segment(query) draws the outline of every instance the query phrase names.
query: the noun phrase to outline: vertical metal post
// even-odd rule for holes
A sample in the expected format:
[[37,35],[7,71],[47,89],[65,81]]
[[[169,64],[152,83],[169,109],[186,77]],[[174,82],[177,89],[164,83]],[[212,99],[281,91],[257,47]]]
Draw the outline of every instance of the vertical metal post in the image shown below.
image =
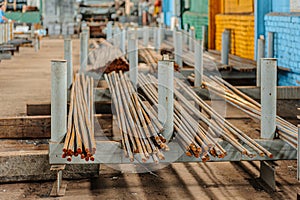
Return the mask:
[[195,59],[195,65],[194,69],[195,79],[194,86],[196,87],[200,87],[202,85],[203,71],[203,48],[202,43],[199,42],[201,41],[196,41],[195,44],[195,55],[194,53]]
[[277,60],[275,59],[266,58],[262,60],[261,73],[261,77],[264,77],[261,82],[261,138],[266,139],[273,139],[275,134],[276,124],[276,106],[277,90],[276,92],[277,86],[276,88],[277,80]]
[[173,39],[173,43],[174,49],[176,45],[175,46],[176,42],[176,35],[177,31],[176,28],[174,28],[172,37]]
[[10,28],[10,32],[11,36],[10,34],[11,41],[14,37],[14,32],[13,31],[14,27],[14,23],[12,22],[11,21]]
[[[161,38],[159,39],[161,39],[160,42],[162,44],[165,39],[165,28],[163,27],[159,27],[159,31],[160,35]],[[160,45],[160,46],[161,46],[161,45]]]
[[6,27],[4,22],[3,25],[3,43],[6,43]]
[[64,58],[67,62],[67,88],[69,89],[71,87],[73,78],[73,71],[72,54],[72,40],[69,38],[65,38],[64,43]]
[[88,37],[86,32],[82,32],[81,34],[80,32],[80,71],[84,71],[86,69],[87,65],[87,62],[88,58],[87,60],[88,56],[87,58],[88,52],[88,42],[87,37]]
[[153,45],[155,50],[157,50],[157,45],[158,41],[157,43],[158,37],[158,33],[157,35],[158,31],[157,33],[157,28],[155,28],[157,27],[153,28]]
[[9,40],[9,24],[7,23],[5,23],[5,42],[7,43]]
[[261,59],[265,57],[264,53],[265,49],[265,43],[264,39],[258,39],[258,42],[257,47],[258,45],[257,54],[257,61],[256,78],[256,86],[259,87],[261,86]]
[[274,33],[272,32],[268,32],[268,58],[273,58],[274,56]]
[[145,26],[143,29],[143,45],[147,48],[148,47],[149,39],[149,27]]
[[138,52],[137,45],[138,47],[137,40],[133,38],[130,38],[128,41],[128,48],[129,66],[129,73],[130,79],[133,84],[136,88],[137,85],[138,69]]
[[121,33],[121,37],[120,48],[123,54],[126,54],[126,31],[124,28]]
[[158,114],[158,118],[161,123],[165,122],[163,126],[164,130],[163,134],[167,141],[171,139],[173,132],[173,128],[174,124],[173,123],[174,119],[173,118],[174,106],[173,102],[174,86],[173,79],[174,81],[174,63],[169,61],[159,61],[158,64]]
[[3,44],[4,43],[3,38],[3,24],[0,24],[0,44]]
[[2,40],[4,44],[5,42],[5,26],[6,25],[2,24]]
[[298,125],[298,130],[297,145],[297,180],[300,181],[300,125]]
[[4,44],[5,42],[5,26],[6,25],[2,24],[2,40]]
[[90,30],[89,26],[87,26],[83,28],[82,31],[82,32],[86,33],[85,38],[86,42],[85,40],[86,44],[87,52],[86,50],[87,55],[86,55],[88,59],[89,48],[88,43],[89,45],[90,34]]
[[194,46],[195,36],[195,32],[194,27],[191,27],[189,31],[189,49],[192,53],[194,50]]
[[116,27],[113,32],[113,42],[114,40],[113,45],[118,46],[120,45],[120,28],[118,27]]
[[207,32],[208,27],[206,26],[202,26],[202,42],[203,50],[208,50],[208,32],[207,34],[208,30]]
[[112,23],[110,20],[107,24],[106,36],[106,40],[109,42],[111,42],[112,36],[113,36],[112,27]]
[[32,26],[31,24],[31,38],[35,37],[34,36],[35,29],[33,24]]
[[184,32],[183,37],[184,44],[188,44],[188,24],[184,24],[184,31],[183,34]]
[[222,44],[221,59],[222,59],[221,63],[225,65],[228,65],[229,61],[230,45],[230,39],[231,31],[227,29],[222,33]]
[[175,61],[179,66],[181,68],[183,67],[182,54],[182,33],[180,32],[176,32],[176,36],[174,41],[175,45],[174,43],[175,51]]
[[38,35],[35,34],[34,36],[35,40],[34,46],[35,48],[35,52],[38,52],[38,46],[39,46],[38,42],[39,44],[38,39]]
[[155,48],[158,52],[161,46],[162,40],[162,28],[160,27],[159,26],[156,30],[156,34],[157,38],[155,46]]
[[66,133],[67,129],[67,64],[65,60],[52,60],[51,63],[51,142],[57,143],[61,142],[61,141]]
[[11,28],[10,24],[12,23],[8,22],[7,25],[8,26],[7,31],[7,37],[9,42],[11,39],[10,34],[11,36]]

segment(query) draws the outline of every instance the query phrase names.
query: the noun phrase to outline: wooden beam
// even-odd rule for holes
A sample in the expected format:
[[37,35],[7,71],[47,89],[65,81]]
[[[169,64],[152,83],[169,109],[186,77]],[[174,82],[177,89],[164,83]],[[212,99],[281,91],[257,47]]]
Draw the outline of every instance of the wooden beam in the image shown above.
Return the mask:
[[[51,115],[51,104],[49,103],[45,103],[43,104],[27,104],[26,107],[26,112],[27,116],[44,116]],[[96,114],[112,114],[112,110],[111,103],[110,101],[106,101],[102,102],[95,102],[95,108]]]
[[27,104],[26,107],[26,112],[28,116],[42,116],[40,115],[44,116],[52,114],[51,113],[51,104],[49,103],[46,103],[42,104]]
[[6,138],[6,139],[13,138],[49,138],[50,136],[51,119],[50,116],[36,116],[34,117],[20,117],[4,118],[0,118],[0,137],[1,139]]
[[[0,118],[0,139],[24,139],[31,138],[35,139],[46,138],[50,138],[51,134],[51,116],[28,116],[24,117],[18,117],[4,118]],[[112,137],[112,114],[98,114],[94,116],[97,118],[97,119],[103,132],[101,136]]]

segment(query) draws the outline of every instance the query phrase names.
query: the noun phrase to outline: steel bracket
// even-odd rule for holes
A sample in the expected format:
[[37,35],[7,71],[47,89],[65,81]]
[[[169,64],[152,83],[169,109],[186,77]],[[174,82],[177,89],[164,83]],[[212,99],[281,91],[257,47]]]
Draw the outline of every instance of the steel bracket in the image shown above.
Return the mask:
[[64,196],[65,194],[66,189],[67,185],[66,183],[63,183],[62,178],[62,172],[65,168],[66,165],[64,164],[60,165],[51,165],[50,171],[56,171],[57,173],[57,178],[53,185],[50,195],[51,197],[55,197]]
[[275,172],[275,165],[271,162],[265,161],[261,161],[260,164],[260,177],[263,182],[273,191],[276,191],[276,187]]

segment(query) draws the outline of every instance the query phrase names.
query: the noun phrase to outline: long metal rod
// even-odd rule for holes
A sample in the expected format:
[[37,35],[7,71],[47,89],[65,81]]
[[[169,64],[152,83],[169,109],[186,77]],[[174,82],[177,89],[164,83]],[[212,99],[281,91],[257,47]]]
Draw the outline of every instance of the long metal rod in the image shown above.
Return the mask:
[[[254,156],[254,155],[242,147],[241,147],[239,143],[231,137],[229,137],[225,134],[221,135],[227,140],[233,143],[231,144],[233,145],[243,153],[246,154],[251,157]],[[261,156],[265,154],[264,153],[270,157],[272,157],[272,154],[268,152],[268,151],[262,148],[258,149],[259,145],[256,144],[256,146],[249,142],[253,142],[254,141],[250,141],[247,143],[256,151],[258,151]],[[151,93],[155,92],[154,91],[154,88],[150,89],[149,86],[150,82],[145,82],[144,78],[145,78],[143,74],[139,76],[144,77],[141,81],[142,82],[144,81],[143,85],[144,84],[145,85],[144,89],[149,92],[152,91]],[[189,108],[194,107],[185,101],[186,107],[184,108]],[[211,125],[208,121],[211,127],[216,127],[213,129],[218,129],[216,123],[214,126],[214,121]],[[174,108],[181,110],[181,106],[177,103],[177,106]],[[248,140],[249,138],[246,137],[245,139],[243,135],[240,135],[240,138]],[[237,130],[232,128],[230,130],[235,132]],[[221,151],[218,145],[218,152],[222,152]],[[178,123],[175,128],[178,129]],[[196,142],[200,142],[199,139],[195,138],[198,141]],[[154,80],[152,78],[151,82],[153,83]],[[184,118],[188,118],[186,114]],[[199,115],[199,116],[202,120],[201,115]],[[265,151],[263,152],[262,153],[262,149]],[[177,94],[177,95],[181,96],[178,94]],[[152,102],[155,103],[155,102],[156,101]],[[191,121],[191,120],[192,119],[188,120]],[[176,106],[176,101],[175,104]],[[147,94],[149,94],[148,92]],[[195,110],[194,108],[193,110]],[[183,133],[182,131],[181,133]],[[238,134],[237,132],[236,134]]]

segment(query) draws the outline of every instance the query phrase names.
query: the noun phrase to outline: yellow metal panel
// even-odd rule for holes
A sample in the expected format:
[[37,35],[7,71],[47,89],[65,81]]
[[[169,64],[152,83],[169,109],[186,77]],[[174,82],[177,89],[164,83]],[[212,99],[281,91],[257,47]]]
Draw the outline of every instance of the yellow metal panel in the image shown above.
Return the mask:
[[253,13],[254,11],[254,1],[252,0],[226,0],[224,1],[223,2],[223,9],[225,14],[232,13]]
[[254,59],[254,15],[230,15],[220,14],[216,16],[216,24],[215,41],[215,45],[217,50],[221,50],[222,46],[222,34],[225,29],[231,29],[231,53],[245,58]]

